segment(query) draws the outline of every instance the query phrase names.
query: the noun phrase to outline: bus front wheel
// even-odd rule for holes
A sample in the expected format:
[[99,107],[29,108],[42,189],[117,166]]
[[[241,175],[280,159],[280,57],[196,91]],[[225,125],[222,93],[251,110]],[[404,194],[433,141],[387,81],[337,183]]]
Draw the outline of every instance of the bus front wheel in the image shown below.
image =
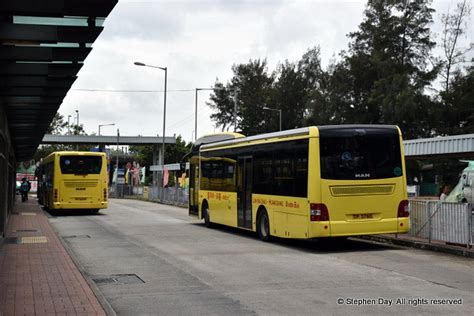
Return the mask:
[[271,241],[271,237],[270,230],[268,214],[267,214],[266,210],[262,210],[258,219],[257,228],[257,232],[260,239],[265,242]]

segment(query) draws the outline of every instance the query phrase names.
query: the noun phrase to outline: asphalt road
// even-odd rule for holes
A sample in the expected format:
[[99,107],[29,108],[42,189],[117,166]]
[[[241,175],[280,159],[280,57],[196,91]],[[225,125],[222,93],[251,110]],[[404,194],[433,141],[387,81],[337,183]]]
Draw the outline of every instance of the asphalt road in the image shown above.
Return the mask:
[[474,260],[460,257],[420,250],[401,248],[355,240],[331,244],[323,244],[311,241],[294,241],[280,240],[270,243],[261,242],[254,234],[221,227],[209,229],[194,218],[188,217],[186,209],[133,200],[111,200],[109,208],[96,215],[70,214],[56,214],[49,220],[60,236],[62,236],[90,278],[94,280],[102,293],[118,315],[353,315],[397,315],[401,314],[436,315],[471,315],[474,308]]

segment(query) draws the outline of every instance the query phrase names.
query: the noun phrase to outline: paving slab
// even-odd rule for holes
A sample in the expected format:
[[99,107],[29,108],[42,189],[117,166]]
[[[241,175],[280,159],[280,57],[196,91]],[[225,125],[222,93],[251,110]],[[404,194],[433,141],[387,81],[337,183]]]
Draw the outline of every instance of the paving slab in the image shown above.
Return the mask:
[[22,203],[18,199],[8,222],[5,237],[0,249],[0,315],[103,315],[107,314],[84,277],[56,235],[45,214],[38,204],[36,200],[31,197],[28,201]]

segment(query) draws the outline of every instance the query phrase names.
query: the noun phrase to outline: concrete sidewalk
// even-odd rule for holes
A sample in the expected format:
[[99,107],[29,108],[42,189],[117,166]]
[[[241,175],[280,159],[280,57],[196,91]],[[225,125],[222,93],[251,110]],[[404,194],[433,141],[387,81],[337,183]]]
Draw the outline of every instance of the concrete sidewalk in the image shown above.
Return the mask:
[[360,237],[363,239],[370,240],[378,242],[388,243],[401,246],[421,249],[445,253],[461,256],[467,257],[474,258],[474,251],[473,247],[469,248],[463,245],[459,245],[447,244],[443,242],[439,241],[433,241],[429,242],[425,239],[413,237],[406,234],[394,235],[396,234],[383,234],[379,235],[373,235]]
[[35,199],[30,196],[30,201],[22,203],[18,198],[13,212],[9,219],[6,235],[0,250],[0,315],[107,315],[88,284],[76,266],[53,230],[48,220]]

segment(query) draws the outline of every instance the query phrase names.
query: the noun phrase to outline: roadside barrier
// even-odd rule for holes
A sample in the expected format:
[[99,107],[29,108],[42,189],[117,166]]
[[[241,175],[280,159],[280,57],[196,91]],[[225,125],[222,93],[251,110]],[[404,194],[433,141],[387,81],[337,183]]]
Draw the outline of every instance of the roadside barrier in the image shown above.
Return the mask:
[[411,236],[428,240],[428,242],[437,241],[442,241],[449,243],[463,245],[469,248],[473,246],[473,215],[470,203],[456,203],[426,200],[418,200],[412,199],[410,202],[410,217],[411,227],[408,234]]

